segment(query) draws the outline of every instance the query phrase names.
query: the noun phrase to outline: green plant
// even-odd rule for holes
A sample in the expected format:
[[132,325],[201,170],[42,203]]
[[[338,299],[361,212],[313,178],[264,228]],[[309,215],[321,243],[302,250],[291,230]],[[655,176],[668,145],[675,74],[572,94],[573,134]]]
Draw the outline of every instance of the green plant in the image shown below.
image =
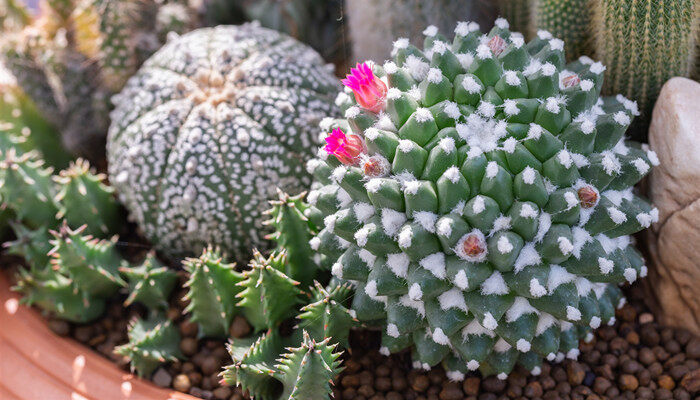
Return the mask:
[[119,270],[128,282],[129,294],[124,303],[126,307],[136,302],[141,303],[151,311],[168,309],[168,299],[177,282],[177,274],[166,266],[162,265],[157,259],[154,252],[150,252],[139,266],[133,267],[121,267]]
[[529,29],[531,0],[499,0],[498,3],[500,14],[502,17],[508,21],[512,30],[521,32],[525,32]]
[[182,356],[179,348],[180,336],[179,330],[170,321],[161,316],[155,316],[146,320],[136,319],[131,322],[128,328],[129,343],[114,348],[115,353],[127,357],[130,362],[132,372],[137,372],[140,377],[149,377],[158,366],[168,361],[175,361]]
[[383,64],[359,64],[343,82],[349,88],[337,99],[347,118],[323,121],[327,146],[307,165],[317,181],[307,198],[324,216],[324,227],[311,242],[313,249],[336,260],[332,268],[335,277],[355,284],[352,308],[358,320],[383,326],[382,353],[411,348],[415,365],[428,368],[443,362],[451,379],[462,379],[466,371],[475,370],[504,379],[517,362],[537,375],[542,361],[578,357],[578,339],[603,323],[611,323],[622,295],[617,285],[646,275],[646,267],[630,236],[658,219],[658,210],[634,192],[633,187],[659,160],[646,146],[624,140],[624,133],[637,111],[635,103],[621,96],[600,99],[604,66],[585,57],[566,65],[563,41],[542,35],[527,43],[501,19],[489,34],[483,36],[474,24],[460,23],[451,42],[434,30],[428,31],[423,51],[400,38],[394,43],[393,60]]
[[331,99],[337,92],[337,81],[317,53],[291,38],[253,24],[239,26],[222,26],[197,30],[170,42],[154,55],[115,98],[114,124],[110,128],[107,148],[111,181],[128,210],[155,246],[171,256],[195,254],[208,244],[217,246],[238,260],[245,260],[253,248],[262,245],[263,212],[276,187],[292,191],[301,191],[311,183],[302,162],[311,157],[317,142],[317,133],[313,127],[323,116],[336,113]]
[[569,61],[574,60],[583,55],[590,53],[591,43],[591,30],[590,25],[591,19],[590,0],[532,0],[530,13],[532,17],[530,27],[532,37],[540,31],[546,31],[565,42],[565,52]]
[[200,257],[186,259],[183,264],[185,269],[189,274],[189,279],[184,286],[189,290],[184,298],[190,302],[184,310],[191,314],[191,320],[199,325],[199,335],[203,337],[227,337],[232,320],[238,310],[236,296],[241,290],[237,284],[243,280],[243,275],[234,270],[234,264],[224,263],[221,255],[218,250],[208,247],[203,252]]

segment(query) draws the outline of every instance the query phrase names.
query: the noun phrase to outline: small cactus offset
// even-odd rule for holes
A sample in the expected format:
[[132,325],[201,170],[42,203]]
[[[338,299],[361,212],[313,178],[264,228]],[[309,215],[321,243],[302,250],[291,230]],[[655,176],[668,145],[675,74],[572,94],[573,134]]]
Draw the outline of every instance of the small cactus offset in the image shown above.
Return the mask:
[[529,29],[533,37],[540,31],[546,31],[565,42],[565,52],[568,61],[574,60],[581,56],[591,53],[591,47],[590,24],[592,17],[590,5],[591,0],[531,0],[531,8],[530,13],[531,17]]
[[106,237],[117,232],[120,222],[120,210],[113,193],[114,189],[104,183],[106,176],[102,174],[95,174],[86,160],[78,159],[69,166],[66,170],[62,170],[54,179],[59,189],[55,200],[61,205],[57,214],[57,219],[65,219],[70,226],[86,225],[84,233],[100,237]]
[[696,64],[700,10],[700,4],[693,0],[681,0],[667,1],[645,0],[630,2],[622,0],[596,0],[595,14],[592,27],[595,37],[595,54],[606,66],[606,76],[603,92],[607,94],[620,93],[638,102],[643,119],[648,121],[651,117],[652,108],[663,84],[673,76],[691,76]]
[[265,237],[269,240],[273,240],[277,251],[286,251],[286,260],[284,272],[289,277],[298,281],[303,285],[310,285],[318,271],[318,267],[314,262],[316,253],[311,249],[309,242],[316,232],[316,225],[309,217],[310,209],[308,204],[304,202],[305,192],[295,196],[292,196],[278,189],[278,199],[270,201],[272,208],[264,212],[271,217],[265,224],[274,228],[273,232]]
[[232,320],[238,310],[236,295],[242,290],[237,284],[243,280],[243,275],[234,270],[234,264],[225,263],[219,251],[208,246],[198,258],[189,258],[184,261],[184,268],[189,274],[189,279],[184,286],[189,290],[184,298],[190,302],[184,310],[191,314],[191,320],[199,325],[199,337],[218,337],[223,338],[228,337]]
[[273,252],[267,259],[255,249],[249,270],[243,272],[243,280],[237,285],[244,289],[235,296],[240,299],[237,305],[241,310],[256,332],[275,328],[285,319],[293,316],[296,312],[296,308],[299,304],[301,291],[298,287],[299,283],[287,276],[282,272],[285,268],[286,255],[283,251],[279,253]]
[[329,288],[325,288],[316,281],[311,294],[311,302],[300,309],[297,328],[307,333],[313,339],[317,341],[329,340],[333,343],[337,343],[347,348],[349,331],[357,321],[355,317],[355,312],[348,309],[347,305],[352,297],[352,287],[348,284],[333,285]]
[[331,388],[333,380],[341,371],[339,357],[341,353],[335,351],[336,344],[329,344],[330,338],[320,341],[313,340],[304,330],[301,346],[297,348],[288,348],[288,353],[284,354],[276,367],[278,379],[283,383],[284,389],[281,398],[292,400],[327,400],[332,392]]
[[157,259],[154,252],[150,252],[145,259],[139,266],[133,267],[121,267],[119,270],[127,280],[128,286],[129,294],[124,303],[126,307],[136,302],[141,303],[152,311],[168,309],[168,299],[177,282],[177,274],[166,266],[162,265]]
[[114,348],[115,353],[124,356],[129,359],[132,372],[136,372],[141,377],[149,377],[158,366],[169,361],[175,361],[182,356],[179,349],[180,337],[180,332],[170,321],[162,317],[154,316],[147,320],[137,319],[131,322],[128,328],[129,343]]
[[10,222],[10,225],[15,235],[16,240],[3,243],[3,247],[7,248],[7,253],[23,257],[32,271],[45,269],[49,265],[50,257],[48,254],[53,247],[50,242],[51,236],[45,227],[41,227],[33,230],[18,222]]
[[482,34],[475,23],[459,22],[453,40],[428,27],[422,50],[402,38],[394,42],[393,59],[383,64],[360,63],[343,82],[348,88],[337,99],[346,119],[323,121],[326,145],[307,166],[317,180],[307,199],[324,216],[323,227],[311,242],[313,249],[335,260],[331,270],[337,278],[354,283],[352,308],[358,320],[383,325],[382,354],[411,349],[416,367],[428,369],[442,362],[452,380],[462,379],[469,369],[505,379],[517,363],[537,374],[543,359],[577,358],[579,338],[604,323],[611,324],[622,294],[617,285],[645,276],[647,269],[630,236],[656,222],[659,212],[632,188],[659,160],[647,146],[625,140],[625,132],[637,112],[636,104],[622,96],[599,98],[605,67],[585,56],[567,64],[564,42],[545,31],[526,44],[521,34],[510,31],[507,22],[500,18],[489,34]]
[[85,225],[73,231],[64,220],[58,231],[50,231],[54,238],[49,242],[54,246],[48,254],[52,257],[51,263],[54,270],[60,271],[72,280],[76,286],[82,288],[87,300],[87,296],[108,297],[114,294],[120,288],[126,286],[117,269],[127,263],[118,254],[114,246],[115,239],[110,241],[95,239],[88,235],[83,235]]

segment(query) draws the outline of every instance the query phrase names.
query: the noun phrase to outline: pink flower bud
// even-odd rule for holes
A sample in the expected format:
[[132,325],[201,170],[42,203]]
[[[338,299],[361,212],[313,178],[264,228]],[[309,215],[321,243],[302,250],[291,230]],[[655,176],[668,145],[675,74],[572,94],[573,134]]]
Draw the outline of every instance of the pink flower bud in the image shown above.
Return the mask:
[[577,74],[573,74],[565,77],[562,80],[562,87],[567,88],[575,86],[580,83],[580,79],[578,75]]
[[330,135],[325,138],[326,143],[325,150],[328,154],[334,155],[341,163],[348,165],[354,165],[364,151],[364,145],[363,141],[359,136],[352,134],[346,135],[340,128],[335,128]]
[[346,86],[352,89],[356,100],[359,105],[368,110],[375,113],[382,111],[385,107],[386,94],[388,89],[386,85],[382,80],[375,76],[369,64],[365,62],[360,64],[358,63],[356,67],[351,69],[351,71],[342,82]]
[[506,47],[506,43],[504,39],[497,35],[496,35],[490,39],[487,44],[488,46],[496,57],[497,57],[504,51]]

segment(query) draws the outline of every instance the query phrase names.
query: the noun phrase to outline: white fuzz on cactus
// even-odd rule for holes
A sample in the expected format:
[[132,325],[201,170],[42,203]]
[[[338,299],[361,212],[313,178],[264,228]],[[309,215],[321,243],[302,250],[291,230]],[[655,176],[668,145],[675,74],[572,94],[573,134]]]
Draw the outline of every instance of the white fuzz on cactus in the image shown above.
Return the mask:
[[[443,361],[451,379],[461,380],[466,372],[477,369],[504,380],[517,363],[538,375],[542,361],[578,357],[578,340],[602,324],[614,322],[614,310],[622,295],[616,284],[633,281],[645,273],[644,262],[629,235],[651,225],[658,217],[654,208],[631,189],[656,163],[654,153],[636,143],[625,141],[624,134],[636,112],[633,103],[621,97],[599,98],[604,66],[585,58],[565,65],[564,43],[545,31],[528,44],[502,20],[485,36],[469,23],[459,23],[452,41],[428,27],[423,51],[402,39],[395,42],[391,60],[383,64],[359,64],[343,82],[351,90],[336,103],[345,111],[346,119],[325,122],[326,146],[309,166],[316,180],[308,199],[323,216],[325,226],[312,241],[317,250],[332,260],[333,275],[356,285],[353,308],[359,321],[384,321],[383,354],[411,347],[416,367],[427,369]],[[350,245],[341,246],[338,237]]]

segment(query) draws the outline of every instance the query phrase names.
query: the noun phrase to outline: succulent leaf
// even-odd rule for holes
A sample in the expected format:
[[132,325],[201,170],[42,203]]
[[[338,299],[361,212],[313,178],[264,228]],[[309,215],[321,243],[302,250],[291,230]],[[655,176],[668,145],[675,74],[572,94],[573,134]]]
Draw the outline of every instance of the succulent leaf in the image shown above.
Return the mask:
[[123,267],[118,270],[125,276],[128,283],[129,290],[129,294],[124,303],[126,307],[135,302],[141,303],[153,311],[158,310],[167,309],[168,305],[168,299],[177,281],[177,274],[159,262],[152,251],[139,266],[133,267]]
[[141,377],[149,377],[157,367],[168,361],[175,361],[182,356],[179,349],[180,333],[171,321],[161,316],[154,316],[147,320],[136,319],[131,322],[128,328],[129,343],[114,348],[115,353],[127,357],[130,362],[131,370],[136,372]]

